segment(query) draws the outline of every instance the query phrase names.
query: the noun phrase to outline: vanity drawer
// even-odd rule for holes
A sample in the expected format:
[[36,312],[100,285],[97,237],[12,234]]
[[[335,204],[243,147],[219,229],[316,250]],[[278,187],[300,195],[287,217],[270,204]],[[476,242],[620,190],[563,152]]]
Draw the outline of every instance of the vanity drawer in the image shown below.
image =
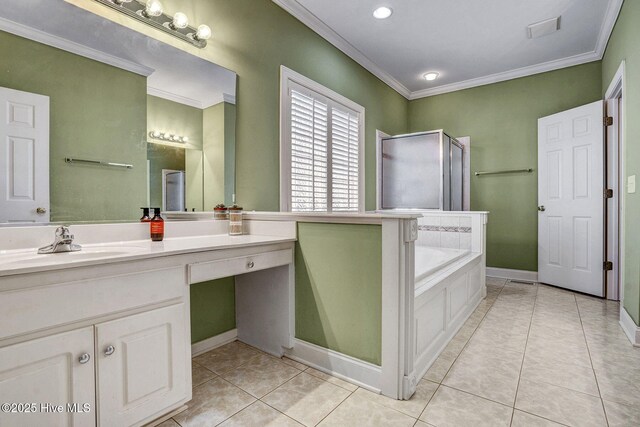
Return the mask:
[[0,293],[0,312],[3,316],[0,339],[6,338],[84,320],[91,319],[184,297],[186,273],[184,266],[180,266],[129,274],[116,275],[54,285],[29,288],[22,290],[4,292]]
[[261,253],[226,259],[199,263],[189,265],[189,282],[190,284],[203,282],[271,268],[289,264],[293,262],[293,253],[292,249],[285,249],[274,251]]

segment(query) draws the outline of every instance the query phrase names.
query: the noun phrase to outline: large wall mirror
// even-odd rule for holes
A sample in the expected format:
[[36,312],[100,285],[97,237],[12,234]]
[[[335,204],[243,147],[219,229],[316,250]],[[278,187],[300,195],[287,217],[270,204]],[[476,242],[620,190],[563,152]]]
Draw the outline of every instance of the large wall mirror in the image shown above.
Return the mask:
[[110,222],[137,220],[141,215],[140,207],[159,207],[166,211],[209,211],[218,203],[231,203],[235,193],[235,105],[236,73],[60,0],[2,0],[0,11],[0,151],[0,224]]

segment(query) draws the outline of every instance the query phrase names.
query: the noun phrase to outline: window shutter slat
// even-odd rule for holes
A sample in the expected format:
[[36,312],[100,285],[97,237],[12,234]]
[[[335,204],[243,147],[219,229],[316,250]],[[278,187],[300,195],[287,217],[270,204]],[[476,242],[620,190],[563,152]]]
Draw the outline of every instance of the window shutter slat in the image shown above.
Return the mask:
[[291,210],[300,212],[323,211],[358,211],[360,190],[359,185],[359,117],[357,113],[335,107],[335,102],[305,89],[299,90],[291,88],[290,93],[290,129],[291,145],[290,149],[291,195]]

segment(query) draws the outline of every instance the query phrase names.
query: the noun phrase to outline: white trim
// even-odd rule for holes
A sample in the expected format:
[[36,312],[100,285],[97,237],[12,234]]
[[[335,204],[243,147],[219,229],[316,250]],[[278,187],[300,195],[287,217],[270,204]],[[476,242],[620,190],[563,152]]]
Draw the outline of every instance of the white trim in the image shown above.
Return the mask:
[[0,18],[0,30],[51,46],[75,54],[147,77],[152,74],[155,70],[151,68],[86,46],[36,29],[4,18]]
[[411,93],[409,89],[388,73],[378,66],[361,52],[298,2],[294,0],[274,0],[272,1],[293,16],[330,43],[348,56],[404,97],[409,99]]
[[293,339],[294,347],[286,352],[286,356],[292,359],[329,374],[357,385],[374,392],[379,393],[382,371],[381,367],[372,364],[338,352],[295,338]]
[[601,27],[596,45],[595,52],[599,55],[599,59],[602,59],[605,53],[607,46],[621,10],[624,0],[609,0],[604,20]]
[[[290,170],[291,161],[290,154],[291,143],[289,130],[290,116],[290,83],[296,84],[317,93],[333,102],[349,109],[358,114],[359,160],[359,198],[358,203],[360,212],[364,212],[365,206],[365,173],[365,108],[357,103],[303,75],[292,70],[281,64],[280,91],[280,141],[279,145],[280,153],[280,212],[291,212],[290,201],[291,197]],[[328,208],[331,201],[327,200]],[[330,174],[330,164],[328,173]]]
[[237,329],[233,329],[228,331],[212,337],[206,339],[198,342],[191,345],[191,357],[195,357],[202,354],[219,347],[234,341],[237,339]]
[[538,282],[538,271],[530,271],[510,269],[489,267],[486,267],[486,276],[500,278],[517,280],[521,280],[533,282]]
[[[607,244],[613,243],[613,256],[611,260],[614,264],[613,278],[618,281],[612,285],[608,282],[607,298],[623,302],[624,294],[624,216],[624,211],[626,195],[626,187],[625,164],[623,155],[625,139],[624,116],[626,97],[625,91],[626,79],[625,75],[626,61],[622,60],[605,94],[605,104],[607,116],[611,113],[608,108],[612,100],[616,105],[613,112],[614,124],[618,128],[613,130],[613,135],[617,143],[617,151],[614,160],[619,167],[616,171],[617,179],[615,186],[618,196],[617,207],[611,216],[616,234]],[[620,110],[617,105],[617,99],[622,96],[622,105]],[[607,136],[612,135],[606,129]]]
[[[147,90],[147,94],[153,96],[165,99],[170,101],[189,106],[200,109],[204,109],[203,105],[200,101],[190,98],[186,97],[154,87],[148,85]],[[220,101],[216,102],[212,105],[222,102],[222,98]]]
[[236,96],[225,93],[224,92],[222,96],[223,102],[225,102],[231,104],[236,104]]
[[511,70],[486,76],[417,91],[411,93],[409,100],[413,100],[457,91],[496,83],[533,75],[578,65],[600,60],[602,56],[594,51],[534,65]]
[[391,137],[392,136],[386,133],[376,129],[376,211],[381,211],[381,187],[382,165],[382,139]]
[[623,4],[623,0],[610,0],[602,24],[594,50],[573,56],[478,78],[413,92],[390,74],[385,71],[311,12],[295,0],[271,0],[366,69],[407,99],[413,100],[460,90],[504,81],[596,61],[601,60]]
[[619,322],[624,332],[627,337],[635,347],[640,347],[640,327],[637,326],[634,321],[628,313],[625,308],[621,306],[620,309],[620,320]]

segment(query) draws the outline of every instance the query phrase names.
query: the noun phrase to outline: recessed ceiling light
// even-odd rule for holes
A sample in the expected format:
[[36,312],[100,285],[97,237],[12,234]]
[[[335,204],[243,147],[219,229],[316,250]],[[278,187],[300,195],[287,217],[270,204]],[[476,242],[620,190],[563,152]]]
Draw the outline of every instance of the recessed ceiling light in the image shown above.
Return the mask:
[[391,8],[382,6],[374,10],[373,15],[376,19],[384,19],[389,18],[392,14],[393,12]]
[[439,77],[439,73],[435,72],[430,72],[423,75],[424,79],[428,81],[432,81],[438,78]]

